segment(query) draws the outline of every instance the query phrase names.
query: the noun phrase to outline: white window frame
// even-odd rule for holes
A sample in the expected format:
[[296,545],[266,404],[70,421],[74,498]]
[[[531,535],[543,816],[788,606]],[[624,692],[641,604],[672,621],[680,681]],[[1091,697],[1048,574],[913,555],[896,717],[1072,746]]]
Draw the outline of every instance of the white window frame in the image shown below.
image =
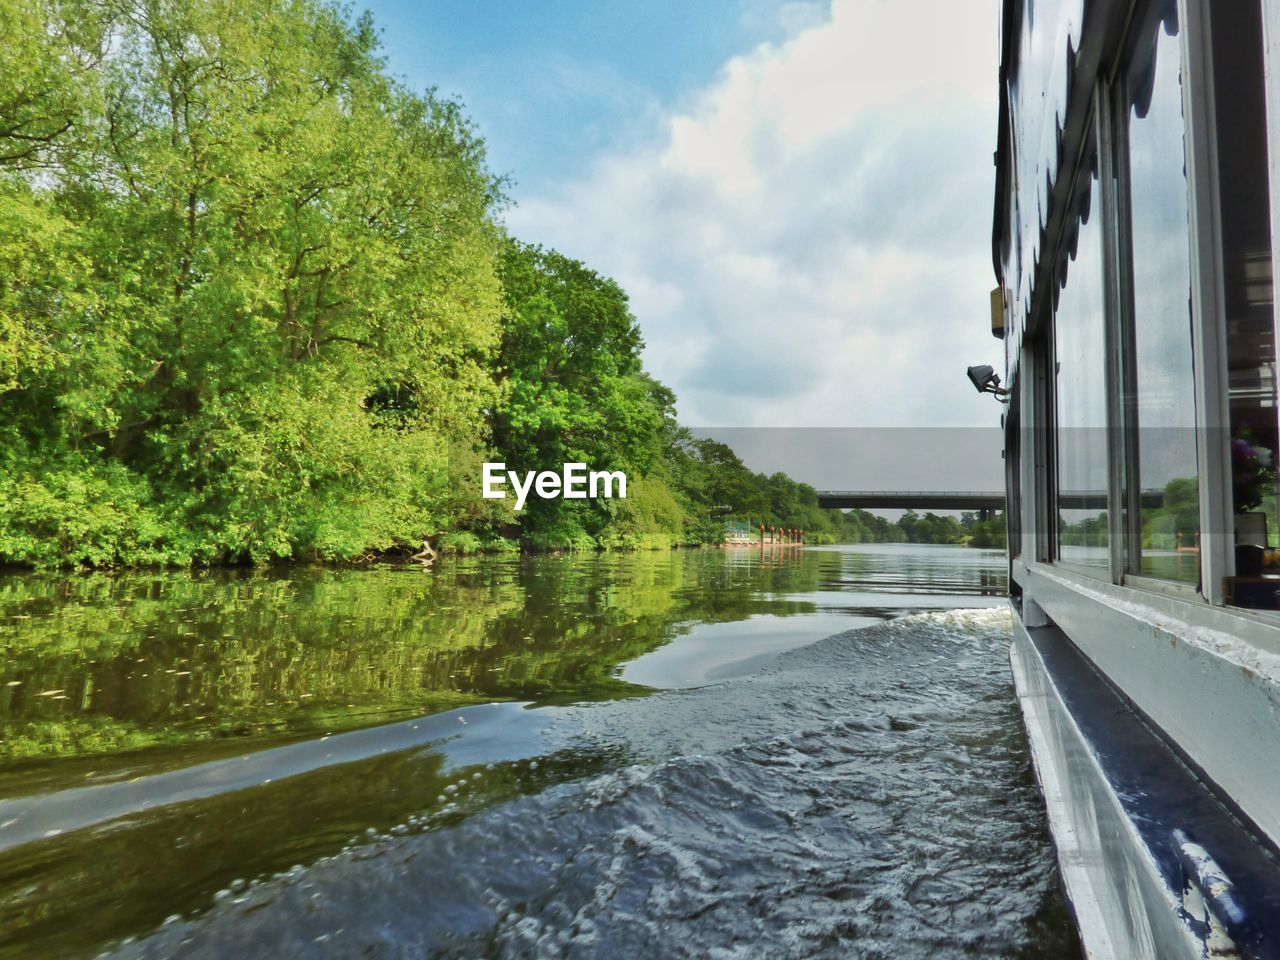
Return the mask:
[[[1197,450],[1200,474],[1201,566],[1203,596],[1213,605],[1225,604],[1225,580],[1234,574],[1234,542],[1229,435],[1229,402],[1225,372],[1227,357],[1221,221],[1217,182],[1216,122],[1208,0],[1178,0],[1186,81],[1183,85],[1187,146],[1193,325],[1193,354],[1197,358],[1195,380],[1197,412]],[[1277,5],[1277,0],[1263,0],[1269,8]]]

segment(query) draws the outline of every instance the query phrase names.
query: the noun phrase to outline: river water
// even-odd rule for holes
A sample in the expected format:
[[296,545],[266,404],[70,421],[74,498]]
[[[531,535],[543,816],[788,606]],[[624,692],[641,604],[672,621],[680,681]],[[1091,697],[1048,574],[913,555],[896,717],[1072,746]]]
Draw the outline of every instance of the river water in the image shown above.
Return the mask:
[[436,570],[394,569],[0,578],[0,957],[863,957],[1077,957],[1008,671],[1003,555],[965,548],[877,545],[765,553],[754,550],[469,559],[443,562]]

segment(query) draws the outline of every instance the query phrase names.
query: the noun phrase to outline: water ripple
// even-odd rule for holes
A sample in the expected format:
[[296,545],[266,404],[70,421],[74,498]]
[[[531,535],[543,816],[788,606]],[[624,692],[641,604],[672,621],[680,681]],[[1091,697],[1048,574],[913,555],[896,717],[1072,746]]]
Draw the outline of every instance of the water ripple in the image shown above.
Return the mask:
[[552,738],[584,751],[611,750],[634,761],[480,811],[453,825],[417,835],[391,835],[228,896],[202,918],[172,921],[141,941],[119,947],[114,957],[570,957],[1069,957],[1078,951],[1056,889],[1056,876],[1007,668],[1008,615],[994,610],[919,615],[843,634],[783,656],[750,679],[561,711]]

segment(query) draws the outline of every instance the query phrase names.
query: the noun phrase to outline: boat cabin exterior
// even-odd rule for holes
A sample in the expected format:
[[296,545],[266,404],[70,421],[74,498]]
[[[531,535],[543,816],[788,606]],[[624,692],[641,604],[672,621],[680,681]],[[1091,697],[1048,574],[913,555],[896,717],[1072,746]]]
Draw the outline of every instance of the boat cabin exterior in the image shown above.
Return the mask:
[[1088,955],[1099,957],[1280,956],[1280,867],[1280,516],[1277,501],[1280,419],[1274,291],[1280,230],[1280,0],[1004,0],[994,237],[993,331],[1005,346],[1005,428],[1011,598],[1015,614],[1014,671],[1066,884]]

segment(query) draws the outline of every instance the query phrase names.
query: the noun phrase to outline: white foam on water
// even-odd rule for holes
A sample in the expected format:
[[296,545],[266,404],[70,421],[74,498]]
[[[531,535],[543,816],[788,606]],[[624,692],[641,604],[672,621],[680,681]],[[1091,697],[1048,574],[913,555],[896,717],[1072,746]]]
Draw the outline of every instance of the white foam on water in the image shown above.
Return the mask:
[[1073,956],[1074,945],[1057,896],[1055,872],[1008,671],[1009,613],[1001,610],[934,611],[851,631],[784,654],[747,679],[563,711],[556,732],[577,749],[618,749],[633,762],[476,813],[460,822],[422,832],[394,833],[253,887],[196,919],[173,921],[115,954],[121,957],[434,957],[482,955],[500,957],[956,957]]

